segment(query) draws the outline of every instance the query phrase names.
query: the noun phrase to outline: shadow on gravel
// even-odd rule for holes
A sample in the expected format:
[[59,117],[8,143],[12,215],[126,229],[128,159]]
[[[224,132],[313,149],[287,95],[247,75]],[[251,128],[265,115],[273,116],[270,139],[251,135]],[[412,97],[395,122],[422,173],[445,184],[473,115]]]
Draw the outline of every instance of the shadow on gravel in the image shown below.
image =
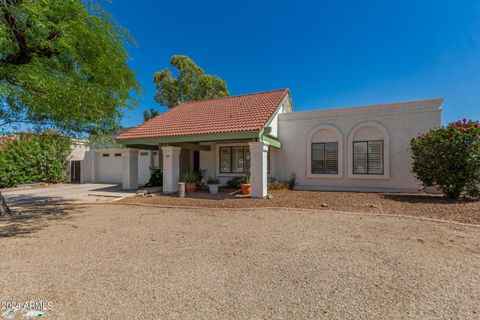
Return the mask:
[[468,203],[475,202],[475,200],[467,198],[456,200],[448,199],[442,196],[444,195],[422,194],[379,194],[384,198],[390,200],[408,203],[419,204],[425,203],[428,204],[463,204]]
[[11,207],[14,214],[13,216],[0,217],[0,238],[11,237],[23,237],[28,236],[48,226],[50,221],[55,220],[66,220],[71,219],[70,213],[79,211],[85,208],[84,205],[77,203],[50,203],[39,205],[40,204],[18,207]]

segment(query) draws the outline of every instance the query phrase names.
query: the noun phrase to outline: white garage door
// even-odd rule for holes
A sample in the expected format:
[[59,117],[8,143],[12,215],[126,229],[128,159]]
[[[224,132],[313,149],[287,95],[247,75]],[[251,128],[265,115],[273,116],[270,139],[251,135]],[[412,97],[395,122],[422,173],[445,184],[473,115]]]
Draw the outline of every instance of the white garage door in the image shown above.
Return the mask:
[[121,153],[109,152],[104,152],[99,154],[97,159],[98,167],[97,182],[102,183],[122,183],[122,175],[123,165]]

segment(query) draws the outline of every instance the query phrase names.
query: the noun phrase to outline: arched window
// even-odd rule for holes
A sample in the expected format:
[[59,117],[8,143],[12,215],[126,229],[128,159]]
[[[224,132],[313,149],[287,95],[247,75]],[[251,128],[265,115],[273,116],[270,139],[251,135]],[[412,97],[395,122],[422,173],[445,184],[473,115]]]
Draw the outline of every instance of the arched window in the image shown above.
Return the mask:
[[370,121],[361,123],[354,127],[349,134],[348,143],[349,177],[354,178],[379,178],[384,179],[389,178],[389,163],[390,159],[389,154],[390,139],[387,130],[379,123]]
[[320,177],[325,178],[338,178],[343,176],[343,141],[341,133],[336,127],[329,125],[321,125],[312,130],[309,135],[307,141],[307,177],[312,178],[316,178]]

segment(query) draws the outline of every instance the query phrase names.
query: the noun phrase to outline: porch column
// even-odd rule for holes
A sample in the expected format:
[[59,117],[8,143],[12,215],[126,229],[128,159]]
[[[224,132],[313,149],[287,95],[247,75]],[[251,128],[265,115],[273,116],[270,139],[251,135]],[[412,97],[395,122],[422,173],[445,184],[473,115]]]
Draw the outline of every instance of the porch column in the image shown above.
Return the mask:
[[181,148],[173,146],[165,146],[161,148],[163,155],[163,191],[165,193],[173,193],[177,192],[178,188],[179,176],[179,157]]
[[139,149],[128,149],[123,149],[122,156],[123,167],[122,180],[122,189],[127,190],[136,190],[138,187],[138,161]]
[[250,163],[251,185],[251,194],[253,198],[263,198],[267,196],[267,170],[268,152],[268,148],[269,144],[262,141],[256,142],[249,142],[250,154]]

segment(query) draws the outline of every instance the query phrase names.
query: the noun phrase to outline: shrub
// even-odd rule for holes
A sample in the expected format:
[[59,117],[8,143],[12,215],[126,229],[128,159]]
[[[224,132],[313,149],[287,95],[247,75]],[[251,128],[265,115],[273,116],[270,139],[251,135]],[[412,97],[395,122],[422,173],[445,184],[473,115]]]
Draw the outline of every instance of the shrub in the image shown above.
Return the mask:
[[289,180],[284,180],[273,178],[269,180],[268,185],[268,189],[273,190],[285,190],[287,189],[292,191],[295,185],[296,174],[292,173]]
[[199,179],[198,180],[198,175],[194,173],[190,174],[188,173],[186,173],[182,175],[182,182],[189,183],[196,183]]
[[207,173],[207,169],[201,169],[201,168],[197,171],[193,172],[193,176],[194,174],[197,178],[198,179],[194,182],[200,183],[201,183],[201,182],[205,177]]
[[227,187],[229,188],[236,189],[240,188],[240,184],[243,183],[244,179],[243,177],[233,177],[233,178],[228,180],[227,183]]
[[46,131],[40,134],[26,133],[21,133],[17,135],[8,136],[0,147],[0,187],[12,187],[20,184],[24,184],[40,182],[53,183],[64,182],[66,179],[66,168],[71,152],[71,139],[60,135],[52,131]]
[[422,183],[426,187],[438,187],[444,194],[447,198],[457,199],[463,195],[479,198],[480,194],[480,123],[477,121],[469,121],[465,120],[450,123],[448,126],[433,130],[425,134],[420,135],[411,141],[411,147],[413,162],[413,171],[415,175]]
[[219,179],[218,179],[214,177],[209,177],[207,181],[207,184],[210,185],[218,185],[220,183]]
[[150,167],[150,171],[151,173],[150,178],[146,186],[149,187],[163,186],[163,173],[161,169],[157,167]]
[[278,179],[272,178],[274,179],[270,179],[268,183],[268,189],[271,190],[285,190],[289,189],[289,182],[282,181]]
[[293,172],[290,176],[290,178],[288,184],[288,188],[289,190],[293,190],[295,186],[296,182],[296,174],[294,173]]

